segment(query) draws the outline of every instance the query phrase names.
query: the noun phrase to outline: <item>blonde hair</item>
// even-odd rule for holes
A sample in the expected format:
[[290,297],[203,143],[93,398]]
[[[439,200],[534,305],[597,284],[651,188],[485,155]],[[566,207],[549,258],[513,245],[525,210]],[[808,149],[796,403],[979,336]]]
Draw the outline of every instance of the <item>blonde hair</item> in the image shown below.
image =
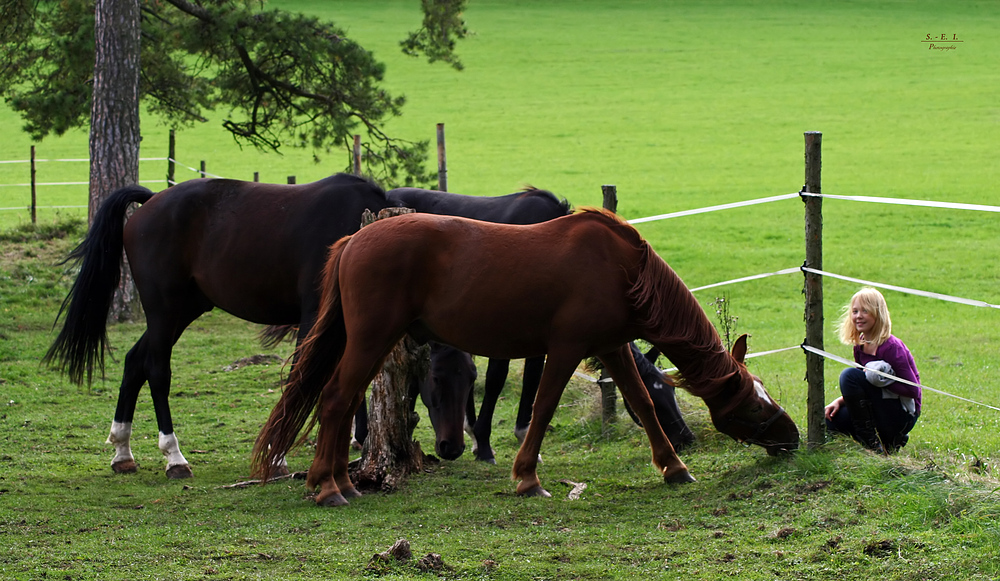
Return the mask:
[[[866,342],[873,343],[877,346],[885,342],[891,334],[891,320],[887,304],[882,294],[876,289],[869,287],[865,287],[854,294],[850,302],[843,309],[838,326],[839,337],[842,343],[849,345],[859,345]],[[870,337],[866,336],[863,341],[860,334],[852,320],[852,310],[856,307],[866,310],[875,320]]]

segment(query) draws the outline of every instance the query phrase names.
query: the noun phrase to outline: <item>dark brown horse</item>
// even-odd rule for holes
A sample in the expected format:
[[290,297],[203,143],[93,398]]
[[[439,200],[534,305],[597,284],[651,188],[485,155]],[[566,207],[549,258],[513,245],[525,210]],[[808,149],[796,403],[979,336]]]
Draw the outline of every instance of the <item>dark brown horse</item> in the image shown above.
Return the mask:
[[564,388],[582,359],[596,355],[602,362],[643,424],[651,445],[653,461],[667,483],[694,480],[670,444],[658,422],[627,343],[639,337],[651,343],[678,367],[685,387],[705,401],[717,429],[740,441],[761,445],[773,454],[798,447],[798,431],[793,421],[742,363],[746,350],[745,337],[728,354],[710,320],[682,281],[631,226],[602,211],[587,211],[531,226],[502,225],[419,213],[382,220],[333,246],[325,270],[319,318],[298,351],[298,365],[291,373],[290,382],[257,439],[253,463],[255,472],[266,476],[293,445],[315,409],[320,424],[316,451],[307,479],[307,488],[320,487],[316,503],[340,506],[359,494],[349,478],[348,465],[351,420],[365,389],[396,342],[406,333],[419,340],[437,340],[488,357],[519,358],[547,354],[528,432],[511,470],[519,494],[548,496],[536,474],[539,448]]
[[[44,360],[60,365],[77,384],[103,370],[107,340],[106,323],[113,295],[119,283],[120,260],[124,246],[146,318],[147,330],[125,357],[123,377],[109,440],[117,450],[111,466],[116,473],[134,472],[137,468],[129,443],[139,390],[148,379],[159,431],[159,446],[167,460],[167,476],[177,479],[193,475],[178,445],[168,404],[171,379],[170,359],[173,346],[191,321],[216,307],[249,321],[269,325],[297,325],[300,340],[310,330],[319,304],[319,280],[330,244],[359,229],[365,209],[375,212],[390,205],[382,188],[355,176],[340,174],[310,184],[280,185],[217,179],[198,179],[182,183],[156,194],[138,185],[115,191],[101,206],[85,239],[69,256],[82,262],[80,272],[63,306],[64,326]],[[125,223],[126,209],[133,203],[142,204]]]

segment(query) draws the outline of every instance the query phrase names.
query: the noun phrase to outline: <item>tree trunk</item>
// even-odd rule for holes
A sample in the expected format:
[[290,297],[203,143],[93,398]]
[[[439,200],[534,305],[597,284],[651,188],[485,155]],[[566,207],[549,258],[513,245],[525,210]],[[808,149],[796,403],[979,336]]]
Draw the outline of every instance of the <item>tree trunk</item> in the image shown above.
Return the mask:
[[[387,492],[396,489],[409,474],[422,470],[423,464],[423,453],[419,443],[413,440],[412,435],[419,419],[409,395],[409,385],[430,373],[430,350],[428,345],[419,345],[408,337],[404,337],[393,349],[371,386],[368,435],[365,440],[361,459],[351,469],[352,480],[359,489],[379,489]],[[393,208],[381,211],[377,220],[413,211],[407,208]],[[367,225],[376,219],[367,212],[363,225]]]
[[369,431],[364,443],[362,457],[351,477],[359,489],[378,489],[388,492],[396,489],[408,475],[423,469],[423,453],[419,442],[413,440],[412,435],[420,417],[413,411],[413,403],[408,395],[410,383],[429,373],[429,345],[420,346],[407,336],[394,348],[372,383],[370,396]]
[[[138,167],[140,138],[139,121],[140,25],[139,0],[97,0],[95,8],[95,54],[90,137],[90,179],[89,220],[92,221],[97,210],[106,197],[115,190],[138,182]],[[123,275],[109,318],[120,321],[134,318],[138,311],[138,299],[127,262],[123,262]]]

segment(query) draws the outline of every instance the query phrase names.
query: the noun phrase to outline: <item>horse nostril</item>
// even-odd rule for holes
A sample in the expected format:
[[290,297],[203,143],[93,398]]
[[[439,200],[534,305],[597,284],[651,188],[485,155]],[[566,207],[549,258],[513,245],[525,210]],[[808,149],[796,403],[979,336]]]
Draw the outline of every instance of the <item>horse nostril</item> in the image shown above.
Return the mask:
[[456,445],[449,440],[443,440],[438,442],[436,446],[438,455],[445,460],[454,460],[461,456],[464,451],[465,447],[464,441]]
[[790,456],[798,447],[798,443],[793,443],[791,444],[767,447],[767,451],[768,455],[773,457],[784,456]]

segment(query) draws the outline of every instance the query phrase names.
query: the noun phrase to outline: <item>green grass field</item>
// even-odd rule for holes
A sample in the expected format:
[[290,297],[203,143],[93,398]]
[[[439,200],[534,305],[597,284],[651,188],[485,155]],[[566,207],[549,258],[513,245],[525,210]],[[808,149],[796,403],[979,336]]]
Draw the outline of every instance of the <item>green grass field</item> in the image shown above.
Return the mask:
[[[842,440],[792,461],[773,461],[714,436],[698,400],[683,400],[703,443],[685,458],[700,482],[684,490],[655,483],[642,435],[624,420],[609,438],[595,425],[593,392],[584,382],[572,388],[543,450],[542,480],[556,492],[559,478],[591,482],[582,503],[517,500],[507,476],[514,443],[499,442],[498,468],[477,467],[466,457],[414,480],[401,494],[368,498],[344,511],[324,512],[307,505],[298,484],[234,491],[215,488],[244,478],[250,444],[276,395],[278,368],[222,373],[220,367],[258,351],[253,326],[214,312],[183,335],[174,360],[177,431],[197,474],[189,489],[163,479],[148,395],[140,401],[135,449],[143,470],[133,479],[110,475],[110,447],[104,445],[121,367],[93,390],[81,391],[36,364],[55,333],[50,326],[70,280],[50,267],[69,242],[4,244],[0,269],[0,399],[4,401],[0,495],[4,576],[151,579],[335,578],[362,573],[368,557],[406,535],[421,553],[436,551],[457,568],[444,576],[499,579],[674,577],[804,578],[991,579],[1000,574],[1000,531],[996,528],[1000,411],[926,392],[923,414],[904,453],[889,461],[870,458]],[[502,194],[532,183],[566,197],[577,207],[601,205],[601,184],[618,186],[619,212],[628,219],[793,192],[803,183],[803,131],[823,131],[823,192],[1000,205],[1000,166],[994,153],[1000,112],[997,106],[1000,16],[992,3],[902,2],[591,2],[472,2],[466,16],[474,36],[459,44],[463,73],[402,56],[396,43],[420,22],[416,1],[326,3],[288,0],[271,4],[329,16],[388,64],[387,85],[410,100],[390,129],[404,138],[433,140],[436,122],[446,125],[450,190],[475,194]],[[824,205],[824,269],[844,275],[1000,304],[1000,247],[994,213],[826,201]],[[797,266],[804,261],[803,203],[793,200],[643,224],[638,228],[691,287]],[[895,332],[913,351],[925,385],[1000,407],[996,357],[998,312],[887,291]],[[282,156],[241,149],[215,124],[178,131],[178,160],[226,177],[282,182],[291,174],[301,183],[346,168],[347,157],[285,149]],[[794,274],[698,292],[704,306],[725,292],[755,352],[799,345],[803,338],[801,276]],[[805,430],[804,356],[797,350],[751,360],[753,369]],[[833,333],[834,319],[858,284],[826,279],[826,350],[850,357]],[[0,108],[0,160],[27,159],[30,141],[10,111]],[[39,159],[87,157],[85,131],[36,144]],[[42,206],[85,205],[86,186],[49,186],[37,192]],[[39,181],[86,181],[86,163],[40,164]],[[168,128],[145,118],[142,157],[165,157]],[[0,185],[0,208],[27,206],[28,188]],[[0,164],[0,184],[28,182],[26,164]],[[116,328],[113,342],[122,355],[142,330],[129,325]],[[496,436],[509,435],[516,389],[504,404]],[[143,161],[140,180],[164,180],[166,163]],[[28,221],[27,211],[0,211],[0,231]],[[961,39],[954,50],[932,50],[925,39],[943,34]],[[40,223],[86,212],[82,209],[42,210]],[[826,386],[832,395],[841,365],[826,364]],[[382,576],[403,579],[414,574],[406,568]],[[311,452],[304,448],[297,460],[303,470]],[[419,440],[431,442],[423,421]]]

